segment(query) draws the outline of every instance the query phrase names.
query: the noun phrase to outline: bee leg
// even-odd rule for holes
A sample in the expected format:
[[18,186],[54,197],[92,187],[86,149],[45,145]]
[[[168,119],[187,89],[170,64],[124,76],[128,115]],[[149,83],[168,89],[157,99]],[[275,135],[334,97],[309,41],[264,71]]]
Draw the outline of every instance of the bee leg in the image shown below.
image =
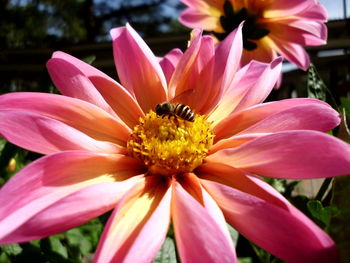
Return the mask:
[[177,116],[174,115],[174,123],[177,125],[175,126],[179,126],[179,122]]

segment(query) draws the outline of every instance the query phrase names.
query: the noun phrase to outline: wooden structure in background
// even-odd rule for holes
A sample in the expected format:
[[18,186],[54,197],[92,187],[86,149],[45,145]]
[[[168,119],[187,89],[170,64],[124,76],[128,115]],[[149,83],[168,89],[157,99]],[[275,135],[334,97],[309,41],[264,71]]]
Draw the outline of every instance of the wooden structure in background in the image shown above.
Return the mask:
[[[28,49],[20,50],[16,49],[8,50],[2,50],[0,53],[0,75],[2,80],[11,79],[36,80],[45,70],[45,64],[53,52],[57,50],[64,51],[77,57],[82,58],[95,55],[96,59],[93,65],[102,71],[116,78],[116,76],[112,52],[112,46],[110,41],[105,43],[98,43],[63,47],[40,49]],[[349,71],[350,30],[350,20],[342,20],[328,22],[329,34],[328,44],[324,46],[314,47],[307,48],[311,55],[311,60],[327,79],[331,78],[326,73],[336,68],[337,72]],[[178,48],[185,49],[190,35],[178,35],[180,36],[154,38],[146,39],[146,41],[156,55],[161,56],[173,48]],[[295,70],[284,75],[284,86],[297,85],[296,81],[300,81],[300,70]],[[344,55],[339,56],[319,57],[320,52],[328,50],[338,50],[340,49],[344,50]]]

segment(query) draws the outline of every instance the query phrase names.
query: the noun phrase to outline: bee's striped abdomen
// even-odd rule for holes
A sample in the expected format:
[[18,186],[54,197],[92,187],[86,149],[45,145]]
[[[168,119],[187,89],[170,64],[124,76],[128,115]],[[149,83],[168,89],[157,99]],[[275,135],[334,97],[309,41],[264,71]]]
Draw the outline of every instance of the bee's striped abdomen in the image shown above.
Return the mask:
[[174,111],[175,115],[176,115],[183,119],[187,121],[193,122],[195,117],[195,115],[189,107],[185,105],[181,104],[177,104]]

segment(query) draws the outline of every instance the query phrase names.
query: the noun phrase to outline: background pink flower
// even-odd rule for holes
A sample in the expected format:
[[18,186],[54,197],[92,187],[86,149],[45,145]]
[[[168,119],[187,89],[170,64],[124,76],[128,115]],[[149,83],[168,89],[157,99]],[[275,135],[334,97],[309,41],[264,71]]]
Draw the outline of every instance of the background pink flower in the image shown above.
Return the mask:
[[223,39],[243,21],[245,21],[243,28],[244,51],[243,52],[242,63],[246,64],[253,59],[265,62],[269,62],[279,54],[305,71],[310,66],[310,58],[302,46],[316,46],[325,44],[327,37],[327,28],[324,23],[327,19],[327,13],[324,7],[316,0],[260,0],[254,1],[232,0],[180,0],[189,7],[181,14],[179,21],[190,28],[202,28],[213,33],[219,40]]
[[[136,32],[128,26],[111,30],[115,62],[121,84],[89,65],[63,52],[55,52],[47,64],[53,82],[63,95],[36,93],[12,93],[0,97],[0,134],[9,141],[29,150],[46,155],[21,170],[0,190],[0,244],[22,242],[49,236],[79,225],[114,208],[103,233],[95,257],[94,262],[151,262],[164,241],[170,222],[173,224],[177,246],[182,262],[236,262],[235,250],[226,225],[226,221],[250,240],[282,259],[291,262],[333,262],[337,260],[337,252],[331,238],[258,176],[281,178],[316,178],[343,175],[350,172],[350,150],[347,144],[323,133],[339,125],[339,115],[328,104],[314,99],[289,99],[276,102],[262,103],[271,91],[280,74],[282,59],[278,58],[270,63],[252,62],[240,69],[239,65],[243,47],[241,27],[234,31],[216,47],[212,36],[202,36],[199,30],[192,31],[191,45],[184,53],[176,49],[159,61]],[[190,106],[197,116],[193,123],[182,119],[156,115],[153,111],[156,105],[180,97],[180,103]]]

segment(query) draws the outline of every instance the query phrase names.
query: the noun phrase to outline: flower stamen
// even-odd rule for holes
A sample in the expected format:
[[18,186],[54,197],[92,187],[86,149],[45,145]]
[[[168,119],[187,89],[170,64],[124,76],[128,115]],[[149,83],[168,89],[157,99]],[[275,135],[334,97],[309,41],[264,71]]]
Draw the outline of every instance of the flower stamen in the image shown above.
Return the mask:
[[145,117],[140,119],[140,123],[134,127],[133,133],[128,141],[127,146],[129,155],[142,161],[147,166],[150,173],[156,174],[169,175],[193,171],[198,166],[202,163],[202,161],[207,155],[210,147],[213,143],[214,134],[211,132],[210,123],[205,120],[203,116],[196,114],[194,123],[173,116],[163,118],[151,110]]

